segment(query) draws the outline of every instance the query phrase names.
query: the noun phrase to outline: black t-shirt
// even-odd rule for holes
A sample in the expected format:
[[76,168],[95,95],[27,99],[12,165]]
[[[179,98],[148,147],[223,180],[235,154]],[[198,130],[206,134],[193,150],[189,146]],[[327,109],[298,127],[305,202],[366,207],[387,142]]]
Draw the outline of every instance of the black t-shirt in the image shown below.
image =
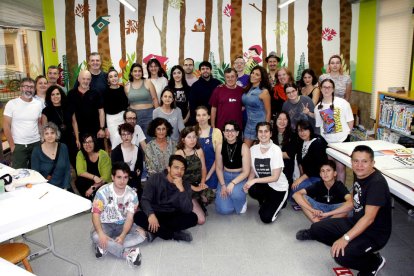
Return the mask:
[[183,88],[173,88],[174,94],[175,94],[175,98],[176,106],[180,108],[182,112],[183,120],[186,117],[189,110],[189,101],[188,97],[189,95],[190,87],[185,87],[187,88],[181,87]]
[[365,205],[379,206],[380,208],[373,223],[363,232],[376,240],[383,241],[388,239],[391,233],[392,224],[391,211],[391,197],[388,185],[385,179],[381,173],[376,170],[373,173],[364,179],[355,179],[353,186],[353,200],[354,204],[353,219],[355,224],[365,213]]
[[58,127],[61,133],[61,137],[60,141],[66,144],[68,144],[69,139],[72,139],[72,124],[71,117],[70,113],[67,108],[59,106],[55,107],[56,106],[47,106],[42,110],[42,114],[46,116],[48,122],[52,122],[56,124]]
[[306,189],[306,194],[310,197],[318,202],[328,204],[336,204],[345,202],[345,196],[349,193],[347,189],[341,181],[335,181],[332,187],[328,190],[322,180],[318,182],[307,188]]
[[[109,87],[107,79],[107,73],[106,73],[102,71],[99,74],[95,75],[91,73],[91,79],[90,88],[97,91],[101,94],[103,94],[105,90]],[[73,88],[75,89],[78,88],[79,84],[78,80],[76,80],[76,81]]]
[[108,88],[103,94],[103,98],[104,108],[105,114],[115,115],[122,111],[126,110],[128,107],[128,99],[124,91],[124,87],[120,85],[120,87],[116,89]]

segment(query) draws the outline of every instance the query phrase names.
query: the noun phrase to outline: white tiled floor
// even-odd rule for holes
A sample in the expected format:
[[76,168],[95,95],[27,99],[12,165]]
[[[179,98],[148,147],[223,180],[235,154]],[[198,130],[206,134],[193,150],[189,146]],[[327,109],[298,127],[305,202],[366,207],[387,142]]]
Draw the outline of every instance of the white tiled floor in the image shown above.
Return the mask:
[[[268,225],[261,223],[257,215],[258,204],[250,199],[247,213],[243,215],[219,216],[214,211],[214,205],[208,207],[209,213],[206,224],[191,229],[194,239],[191,243],[162,240],[158,238],[152,244],[145,243],[140,246],[143,256],[142,265],[138,268],[130,268],[125,261],[108,255],[98,261],[94,256],[89,235],[91,227],[91,218],[89,213],[84,213],[53,225],[56,247],[59,252],[80,262],[85,276],[168,275],[321,275],[334,275],[332,268],[338,266],[329,255],[329,247],[313,241],[300,242],[295,239],[296,232],[300,229],[307,228],[310,224],[300,212],[296,212],[289,206],[283,210],[275,223]],[[393,234],[386,248],[380,252],[388,261],[379,275],[413,275],[414,251],[414,218],[407,216],[407,210],[397,203],[393,212]],[[40,276],[52,276],[77,275],[77,269],[73,266],[49,254],[31,261],[35,273]],[[45,242],[47,238],[46,228],[44,228],[27,235],[31,238]],[[33,245],[32,250],[37,248]]]

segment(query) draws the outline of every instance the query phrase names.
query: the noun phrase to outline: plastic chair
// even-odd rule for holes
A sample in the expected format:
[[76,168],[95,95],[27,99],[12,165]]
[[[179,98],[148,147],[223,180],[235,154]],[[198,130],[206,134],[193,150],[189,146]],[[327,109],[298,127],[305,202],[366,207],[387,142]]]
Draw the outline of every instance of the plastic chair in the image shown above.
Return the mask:
[[0,257],[14,264],[19,264],[17,263],[22,262],[26,270],[33,273],[31,266],[27,258],[29,256],[30,252],[30,247],[23,243],[7,243],[5,244],[0,244]]

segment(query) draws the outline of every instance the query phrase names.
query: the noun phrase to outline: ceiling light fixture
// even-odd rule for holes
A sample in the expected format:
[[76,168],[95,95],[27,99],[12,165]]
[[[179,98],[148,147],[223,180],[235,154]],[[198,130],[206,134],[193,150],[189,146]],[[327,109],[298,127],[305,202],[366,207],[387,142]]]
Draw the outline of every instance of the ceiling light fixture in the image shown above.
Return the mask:
[[278,8],[281,9],[286,6],[296,1],[294,0],[288,0],[278,5]]
[[128,8],[133,12],[137,11],[136,10],[136,8],[126,0],[118,0],[118,1]]

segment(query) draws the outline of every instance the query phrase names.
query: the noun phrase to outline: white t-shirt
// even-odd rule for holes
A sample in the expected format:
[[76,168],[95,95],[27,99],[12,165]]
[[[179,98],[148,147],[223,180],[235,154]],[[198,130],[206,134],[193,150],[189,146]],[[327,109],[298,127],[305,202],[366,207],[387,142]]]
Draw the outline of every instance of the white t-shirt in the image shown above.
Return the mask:
[[155,88],[158,100],[159,101],[160,101],[160,97],[163,90],[168,84],[168,80],[164,77],[163,76],[156,79],[154,79],[150,78],[150,79],[153,84]]
[[334,110],[330,110],[330,104],[322,104],[323,108],[319,109],[319,104],[317,104],[314,111],[316,123],[316,127],[320,127],[320,132],[323,138],[329,143],[343,142],[349,134],[351,129],[349,127],[347,123],[354,120],[351,107],[349,103],[345,100],[338,97],[334,97]]
[[40,137],[38,125],[38,121],[42,114],[42,103],[38,100],[33,99],[29,102],[24,101],[20,97],[15,99],[10,100],[6,105],[3,114],[11,118],[11,131],[13,139],[15,144],[29,144],[34,143],[40,141]]
[[[255,145],[250,148],[251,154],[251,161],[252,167],[255,173],[256,177],[260,178],[264,177],[271,176],[272,170],[280,168],[282,169],[278,180],[275,182],[267,183],[271,188],[277,191],[287,191],[289,186],[287,179],[283,172],[284,163],[283,161],[282,152],[278,145],[272,144],[270,148],[263,154],[260,149],[260,145]],[[254,184],[257,185],[263,185],[261,184]]]

